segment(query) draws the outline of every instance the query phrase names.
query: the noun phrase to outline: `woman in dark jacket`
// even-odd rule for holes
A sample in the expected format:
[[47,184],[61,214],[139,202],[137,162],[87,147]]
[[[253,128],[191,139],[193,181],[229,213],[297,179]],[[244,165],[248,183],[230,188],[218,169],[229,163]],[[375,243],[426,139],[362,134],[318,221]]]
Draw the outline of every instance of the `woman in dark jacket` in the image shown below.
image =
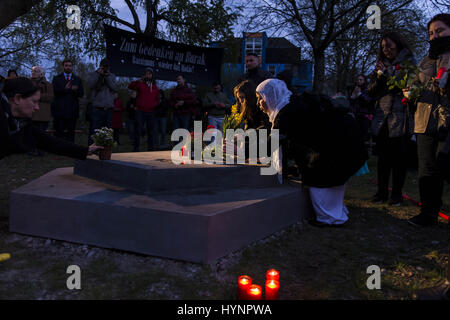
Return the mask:
[[317,215],[316,225],[341,225],[347,221],[347,210],[343,202],[346,182],[353,175],[363,166],[368,157],[358,124],[354,118],[349,112],[349,108],[335,105],[327,96],[304,93],[300,96],[292,95],[283,81],[276,79],[269,79],[262,82],[256,89],[259,106],[268,116],[273,129],[279,129],[279,136],[290,142],[288,143],[279,142],[283,147],[287,145],[291,150],[282,150],[283,158],[285,154],[292,154],[300,169],[304,185],[309,186],[312,203]]
[[3,91],[8,101],[0,97],[0,141],[2,142],[0,150],[0,159],[9,155],[17,153],[26,153],[38,148],[52,153],[84,160],[86,156],[92,154],[98,150],[103,148],[94,144],[88,147],[80,146],[56,137],[51,136],[46,133],[32,124],[31,118],[34,111],[39,110],[40,89],[28,78],[9,79],[4,87]]
[[372,132],[376,143],[378,186],[378,191],[372,202],[379,203],[387,201],[389,194],[389,180],[392,170],[393,186],[389,204],[399,206],[402,202],[402,189],[405,181],[407,168],[407,148],[413,129],[412,117],[407,106],[402,103],[403,94],[400,89],[389,90],[387,82],[390,77],[399,75],[405,63],[416,64],[413,55],[405,39],[399,34],[395,32],[390,32],[383,35],[380,44],[378,60],[369,85],[369,94],[376,102],[375,114],[372,123]]
[[442,204],[443,185],[444,181],[441,172],[436,166],[436,157],[439,151],[443,149],[445,139],[449,131],[450,123],[450,81],[442,77],[450,67],[450,14],[439,14],[430,20],[427,26],[430,42],[429,54],[419,64],[421,71],[418,77],[418,82],[425,86],[418,100],[414,117],[415,123],[414,131],[417,136],[418,162],[420,201],[422,202],[421,213],[409,220],[410,223],[419,226],[425,226],[435,224]]

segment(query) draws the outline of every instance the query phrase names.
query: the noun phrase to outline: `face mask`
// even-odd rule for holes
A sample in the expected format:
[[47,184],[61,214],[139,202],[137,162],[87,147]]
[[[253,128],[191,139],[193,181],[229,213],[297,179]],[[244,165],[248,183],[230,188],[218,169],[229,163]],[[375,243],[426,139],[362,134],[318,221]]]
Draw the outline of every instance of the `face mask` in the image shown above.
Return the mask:
[[428,56],[432,59],[436,59],[440,56],[439,55],[445,52],[450,49],[450,36],[445,36],[447,37],[436,38],[430,41],[429,42],[430,46]]

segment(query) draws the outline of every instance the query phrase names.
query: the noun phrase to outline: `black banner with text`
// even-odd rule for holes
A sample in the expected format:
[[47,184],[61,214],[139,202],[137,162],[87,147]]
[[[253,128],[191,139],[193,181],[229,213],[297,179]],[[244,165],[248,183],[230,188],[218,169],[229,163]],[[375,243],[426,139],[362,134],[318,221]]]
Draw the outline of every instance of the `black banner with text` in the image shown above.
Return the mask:
[[110,61],[110,70],[117,76],[138,77],[143,75],[146,67],[153,68],[155,79],[174,81],[177,75],[183,75],[188,82],[198,85],[212,85],[214,81],[220,81],[220,73],[223,53],[223,49],[217,48],[209,48],[193,46],[157,39],[153,39],[130,32],[109,26],[105,26],[105,35],[107,47],[107,57]]

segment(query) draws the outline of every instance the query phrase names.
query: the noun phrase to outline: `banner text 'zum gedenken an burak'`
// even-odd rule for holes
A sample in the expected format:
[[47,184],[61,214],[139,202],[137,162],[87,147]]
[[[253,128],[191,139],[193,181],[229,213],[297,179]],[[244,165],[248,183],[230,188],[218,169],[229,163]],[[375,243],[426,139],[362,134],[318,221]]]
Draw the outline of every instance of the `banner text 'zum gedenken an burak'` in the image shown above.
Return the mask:
[[110,70],[117,76],[138,77],[143,75],[146,67],[152,67],[156,79],[175,81],[177,75],[183,75],[188,82],[198,85],[210,86],[216,81],[220,81],[220,73],[223,53],[223,49],[192,46],[156,39],[152,39],[130,32],[109,26],[105,26],[105,35],[107,47],[107,57],[110,61]]

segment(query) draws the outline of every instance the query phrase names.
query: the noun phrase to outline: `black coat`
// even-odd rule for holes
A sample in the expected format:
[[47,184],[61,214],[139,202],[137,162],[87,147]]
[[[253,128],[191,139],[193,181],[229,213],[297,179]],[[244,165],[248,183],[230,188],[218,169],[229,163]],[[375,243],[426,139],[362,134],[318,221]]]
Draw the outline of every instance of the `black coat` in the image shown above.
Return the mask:
[[283,167],[284,169],[287,157],[295,159],[302,175],[302,180],[305,185],[322,188],[338,186],[342,185],[363,166],[368,157],[358,124],[347,108],[339,108],[334,106],[331,100],[325,96],[304,93],[300,96],[291,96],[291,102],[279,111],[273,127],[278,129],[281,139],[280,143],[283,147]]
[[53,83],[54,96],[54,100],[51,107],[52,113],[53,118],[64,118],[68,119],[73,118],[78,118],[79,114],[79,103],[78,99],[84,96],[84,92],[83,85],[81,79],[77,76],[72,74],[71,85],[75,85],[78,87],[77,90],[67,89],[65,88],[66,84],[66,80],[63,72],[53,78],[52,85]]
[[237,81],[237,85],[243,81],[248,80],[252,81],[255,86],[257,86],[262,82],[267,79],[274,78],[273,74],[263,69],[258,66],[258,67],[255,68],[246,72],[245,74],[240,76]]
[[387,68],[383,76],[379,77],[374,71],[368,89],[369,95],[376,101],[375,114],[372,123],[372,132],[374,136],[378,135],[383,125],[386,124],[389,132],[389,137],[397,137],[412,134],[414,125],[413,121],[413,117],[408,108],[404,106],[401,102],[403,98],[403,94],[401,90],[397,88],[390,91],[387,84],[388,78],[394,75],[398,76],[401,70],[395,70],[397,65],[401,66],[406,60],[414,65],[416,64],[413,55],[408,50],[403,49],[393,61],[383,60],[383,63]]
[[0,159],[12,154],[23,153],[33,151],[37,148],[52,153],[79,159],[85,160],[88,152],[88,147],[79,146],[65,140],[51,136],[36,127],[32,125],[31,119],[16,119],[11,114],[9,106],[5,100],[1,98],[0,115],[0,139],[1,143],[0,152]]

